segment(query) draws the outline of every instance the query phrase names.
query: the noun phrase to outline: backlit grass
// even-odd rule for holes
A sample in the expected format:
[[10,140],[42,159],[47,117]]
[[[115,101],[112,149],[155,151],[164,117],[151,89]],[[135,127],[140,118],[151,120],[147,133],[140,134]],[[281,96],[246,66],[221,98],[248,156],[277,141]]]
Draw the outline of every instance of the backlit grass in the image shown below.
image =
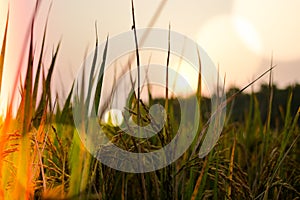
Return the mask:
[[[295,95],[292,89],[285,98],[286,106],[280,108],[273,108],[274,94],[271,69],[266,71],[270,77],[268,96],[265,100],[268,104],[266,120],[262,118],[259,98],[256,93],[249,94],[247,108],[240,111],[243,116],[243,120],[235,120],[233,116],[235,103],[245,88],[249,87],[252,83],[228,97],[226,104],[229,109],[224,129],[218,143],[206,157],[200,159],[196,153],[199,149],[197,143],[201,141],[201,135],[209,118],[203,113],[200,118],[198,135],[194,143],[177,161],[162,169],[152,172],[140,174],[136,174],[121,172],[108,167],[99,162],[87,151],[79,138],[73,121],[72,108],[72,95],[77,85],[73,84],[63,105],[59,105],[53,101],[55,95],[51,87],[52,76],[60,45],[56,45],[50,66],[43,66],[44,45],[46,40],[46,27],[44,33],[40,54],[33,53],[33,40],[34,16],[28,39],[30,44],[28,54],[23,56],[28,61],[25,78],[22,83],[15,83],[15,87],[21,88],[21,100],[15,116],[12,112],[13,100],[8,106],[6,116],[0,120],[0,199],[296,199],[300,197],[299,126],[299,118],[300,110],[294,110]],[[161,102],[168,112],[167,121],[163,130],[154,137],[148,140],[136,139],[127,135],[110,121],[100,123],[112,142],[119,147],[132,152],[148,152],[159,149],[170,141],[176,133],[179,120],[175,114],[178,108],[178,102],[169,95],[166,89],[166,97],[162,99],[150,99],[148,104],[140,102],[140,94],[128,98],[127,112],[139,123],[149,123],[149,106],[155,102]],[[92,71],[96,71],[97,66],[101,75],[104,70],[107,51],[105,51],[101,58],[97,57],[98,39],[96,35],[94,60],[101,59],[103,63],[99,67],[93,62]],[[91,97],[98,112],[103,80],[103,75],[98,77],[95,97]],[[7,29],[9,22],[8,17],[0,57],[0,86],[4,66]],[[201,76],[199,75],[197,95],[202,110],[207,110],[207,98],[201,96]],[[281,111],[282,126],[271,126],[273,109]],[[89,108],[88,102],[83,102],[80,93],[77,99]],[[90,78],[88,90],[88,96],[93,83]],[[201,60],[199,54],[199,67],[201,72]],[[153,91],[149,90],[150,98]],[[33,65],[37,59],[38,65]],[[170,59],[168,55],[167,66]],[[85,109],[82,114],[87,114]],[[38,83],[42,83],[41,89]],[[15,91],[13,98],[17,95]],[[135,23],[133,28],[135,32]]]

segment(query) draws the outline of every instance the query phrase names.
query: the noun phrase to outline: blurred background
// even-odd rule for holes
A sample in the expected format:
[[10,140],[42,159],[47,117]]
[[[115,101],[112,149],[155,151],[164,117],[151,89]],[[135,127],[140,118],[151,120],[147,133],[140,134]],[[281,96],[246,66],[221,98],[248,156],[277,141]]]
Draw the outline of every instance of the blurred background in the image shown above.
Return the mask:
[[[271,58],[273,54],[273,63],[277,65],[274,71],[274,83],[280,88],[300,81],[300,54],[300,16],[299,11],[300,1],[288,1],[290,2],[266,0],[261,1],[257,0],[248,1],[236,0],[225,1],[221,0],[206,1],[202,0],[191,0],[187,2],[178,0],[166,1],[153,0],[151,1],[135,1],[135,7],[137,28],[147,28],[154,16],[155,20],[152,26],[167,29],[170,22],[173,31],[186,35],[198,43],[208,54],[216,65],[220,65],[220,75],[226,75],[226,84],[228,88],[234,86],[241,87],[245,85],[270,67]],[[54,1],[42,1],[35,24],[35,51],[39,52],[40,46],[47,17],[49,14],[46,41],[45,54],[46,58],[44,65],[49,67],[49,62],[57,44],[61,41],[61,46],[53,77],[52,88],[59,93],[62,100],[67,96],[64,92],[69,91],[84,58],[85,52],[91,52],[95,43],[95,21],[97,21],[100,42],[105,41],[107,35],[112,36],[131,30],[132,23],[131,8],[131,1],[113,0],[108,1],[100,0],[82,1],[84,0],[72,1],[68,0],[62,1],[52,0]],[[10,19],[9,20],[6,56],[4,67],[2,89],[0,100],[0,112],[3,113],[10,95],[12,83],[15,79],[16,71],[20,64],[27,65],[26,60],[20,63],[20,58],[27,52],[22,52],[22,46],[27,45],[26,33],[29,27],[36,1],[16,1],[1,0],[0,5],[0,46],[1,46],[8,10]],[[25,73],[25,66],[21,72],[23,78]],[[266,77],[260,81],[268,81]]]

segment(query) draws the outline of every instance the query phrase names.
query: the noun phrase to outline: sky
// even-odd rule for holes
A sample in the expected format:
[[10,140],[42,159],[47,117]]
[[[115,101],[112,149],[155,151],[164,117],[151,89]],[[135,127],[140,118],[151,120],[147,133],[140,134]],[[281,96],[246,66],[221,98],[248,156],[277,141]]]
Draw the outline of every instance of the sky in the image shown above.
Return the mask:
[[[200,0],[168,0],[152,27],[167,29],[170,22],[172,30],[187,36],[199,44],[206,52],[215,64],[219,66],[221,76],[226,76],[226,83],[228,87],[234,85],[241,88],[270,67],[271,54],[273,57],[273,63],[277,65],[274,71],[274,81],[280,88],[300,81],[300,15],[299,11],[300,1],[294,0],[289,1],[269,0],[214,0],[210,1]],[[52,4],[49,15],[47,31],[47,37],[44,66],[49,66],[49,59],[59,41],[62,41],[53,79],[52,86],[61,94],[59,98],[64,99],[83,61],[85,53],[91,51],[95,43],[95,21],[97,21],[100,42],[104,42],[107,35],[111,37],[130,30],[132,25],[131,6],[130,0],[93,0],[87,1],[79,0],[50,1],[42,1],[38,14],[35,27],[36,53],[40,47],[44,27],[50,4]],[[9,6],[10,12],[6,58],[4,69],[4,74],[0,99],[0,112],[2,112],[9,97],[16,74],[16,70],[20,63],[20,59],[27,29],[31,18],[35,1],[4,0],[0,1],[0,45],[2,41],[7,13]],[[162,1],[161,0],[141,1],[135,0],[136,28],[146,28]],[[24,67],[22,71],[23,77],[25,72]],[[267,81],[266,77],[261,81]]]

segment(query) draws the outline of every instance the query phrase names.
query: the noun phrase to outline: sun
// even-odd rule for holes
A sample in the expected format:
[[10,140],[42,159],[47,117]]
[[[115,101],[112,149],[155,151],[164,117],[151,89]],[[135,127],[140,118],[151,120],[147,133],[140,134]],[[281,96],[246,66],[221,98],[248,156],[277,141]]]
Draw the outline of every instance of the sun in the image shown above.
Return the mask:
[[253,51],[257,54],[262,54],[262,44],[261,39],[258,33],[253,25],[246,20],[241,17],[237,16],[236,16],[232,18],[234,27],[240,38],[243,42],[249,49]]
[[237,15],[220,15],[209,20],[201,26],[197,36],[197,42],[204,50],[220,70],[220,74],[222,75],[226,74],[226,81],[227,85],[234,84],[244,85],[251,80],[260,66],[262,61],[263,47],[258,31],[250,22]]
[[278,60],[288,62],[299,60],[300,45],[298,45],[300,40],[300,20],[299,13],[300,1],[289,1],[288,3],[285,1],[263,0],[265,1],[257,0],[248,1],[240,0],[234,0],[233,5],[232,12],[234,16],[241,16],[249,22],[251,22],[251,24],[257,31],[261,37],[264,51],[267,59],[268,59],[271,52],[274,52],[275,59]]

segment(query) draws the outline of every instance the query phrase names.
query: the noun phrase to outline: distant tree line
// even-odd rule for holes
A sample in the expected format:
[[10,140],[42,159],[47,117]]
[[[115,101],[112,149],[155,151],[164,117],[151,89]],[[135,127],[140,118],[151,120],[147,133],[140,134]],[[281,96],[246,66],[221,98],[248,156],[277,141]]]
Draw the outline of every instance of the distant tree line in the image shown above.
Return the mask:
[[[263,84],[260,86],[260,90],[251,94],[245,93],[238,95],[232,103],[227,108],[231,114],[231,120],[234,121],[244,122],[249,115],[250,109],[259,109],[261,119],[263,123],[266,122],[268,115],[270,107],[271,109],[271,119],[270,123],[271,127],[276,128],[282,127],[284,124],[286,114],[289,112],[291,117],[295,116],[299,108],[300,104],[300,85],[298,84],[293,86],[289,86],[283,89],[279,89],[275,84],[271,87],[267,84]],[[232,88],[227,91],[227,96],[231,95],[235,92],[239,90],[238,88]],[[271,102],[271,107],[269,106]]]
[[[238,122],[242,123],[250,117],[255,117],[253,116],[248,116],[252,113],[259,111],[262,123],[266,122],[269,111],[269,108],[271,108],[271,112],[270,123],[271,128],[279,128],[283,126],[287,112],[290,112],[290,116],[293,118],[296,114],[299,108],[300,104],[300,83],[293,86],[289,86],[283,89],[279,89],[275,84],[271,87],[267,84],[261,84],[259,91],[250,93],[242,93],[237,96],[231,103],[227,105],[226,109],[228,118],[232,122]],[[201,115],[203,121],[207,120],[210,116],[211,108],[211,99],[206,97],[201,97]],[[178,122],[180,122],[180,114],[181,116],[178,100],[174,99],[169,99],[170,104],[172,104],[173,109],[171,110],[174,119]],[[228,98],[241,89],[234,87],[229,89],[226,93],[227,98]],[[165,100],[162,98],[160,99],[155,99],[154,102],[163,105]],[[191,98],[188,98],[183,101],[191,101]],[[290,106],[287,105],[290,100]],[[269,106],[270,102],[272,106]],[[300,124],[300,120],[298,123]]]

